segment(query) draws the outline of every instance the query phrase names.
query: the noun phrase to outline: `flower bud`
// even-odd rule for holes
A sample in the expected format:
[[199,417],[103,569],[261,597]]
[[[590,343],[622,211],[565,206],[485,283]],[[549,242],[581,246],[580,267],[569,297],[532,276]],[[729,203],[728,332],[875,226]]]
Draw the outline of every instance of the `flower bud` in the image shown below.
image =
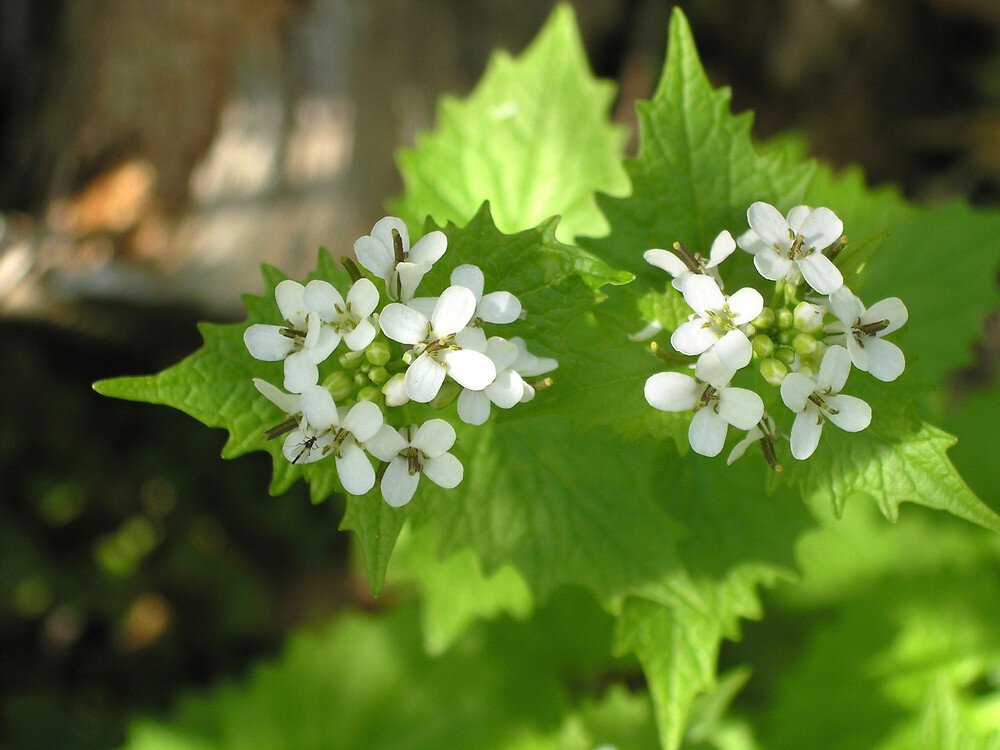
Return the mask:
[[404,378],[404,374],[400,373],[393,376],[382,386],[381,390],[386,398],[386,405],[390,407],[399,406],[408,402],[409,397],[405,387]]
[[779,386],[784,378],[788,374],[788,370],[785,364],[779,360],[774,358],[767,358],[762,361],[760,367],[761,374],[768,383],[775,386]]
[[819,342],[811,335],[807,333],[800,333],[794,337],[791,343],[793,350],[802,357],[809,357],[815,353],[819,346]]
[[368,373],[368,376],[371,381],[376,384],[382,384],[388,379],[389,375],[385,367],[377,366],[371,368]]
[[796,306],[794,312],[794,327],[805,333],[813,333],[821,329],[823,325],[823,321],[826,311],[824,307],[803,301]]
[[353,379],[347,372],[341,371],[335,371],[323,380],[323,387],[327,389],[331,394],[336,403],[348,397],[353,392]]
[[770,308],[764,307],[762,311],[752,322],[752,324],[756,330],[760,330],[769,328],[775,323],[775,312]]
[[380,391],[375,385],[370,385],[363,388],[358,392],[357,399],[359,402],[364,401],[376,401],[380,395]]
[[773,340],[765,334],[757,334],[752,338],[751,342],[754,354],[762,358],[769,357],[773,352],[775,348]]
[[457,383],[449,379],[442,386],[437,396],[432,400],[431,405],[436,408],[442,408],[446,406],[456,399],[460,395],[462,388]]
[[381,341],[375,341],[366,348],[365,355],[367,359],[372,365],[383,366],[389,362],[391,357],[391,352],[388,343]]
[[790,347],[782,346],[775,351],[775,357],[787,365],[791,365],[796,360],[796,353]]
[[338,360],[343,368],[354,369],[360,365],[364,356],[364,351],[350,351],[350,350],[339,356]]
[[794,323],[794,316],[792,311],[786,308],[778,311],[776,317],[777,325],[782,329],[788,329],[792,327]]
[[797,334],[796,330],[792,328],[786,328],[780,330],[777,336],[778,342],[783,345],[790,345],[793,339]]

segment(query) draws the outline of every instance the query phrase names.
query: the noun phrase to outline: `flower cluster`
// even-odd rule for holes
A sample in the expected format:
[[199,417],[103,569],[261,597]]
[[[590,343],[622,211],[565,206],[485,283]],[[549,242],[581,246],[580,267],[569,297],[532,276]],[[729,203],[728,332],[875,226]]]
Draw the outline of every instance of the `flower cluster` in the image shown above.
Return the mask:
[[[801,460],[814,454],[826,420],[849,433],[863,430],[871,423],[871,408],[864,400],[842,393],[852,366],[882,381],[894,381],[905,369],[902,350],[884,338],[907,322],[907,309],[899,298],[887,298],[868,308],[847,287],[834,261],[846,244],[841,220],[828,208],[795,207],[785,216],[768,203],[756,202],[747,211],[749,229],[734,240],[729,231],[722,231],[713,243],[708,261],[675,242],[674,252],[654,248],[643,255],[648,262],[668,272],[693,314],[673,331],[669,342],[678,353],[694,357],[693,374],[663,372],[652,375],[645,383],[645,398],[655,408],[670,412],[695,411],[687,434],[693,451],[711,457],[722,452],[730,425],[747,432],[728,457],[731,464],[753,443],[758,441],[771,468],[781,470],[775,447],[784,436],[757,389],[778,388],[768,403],[782,403],[794,415],[788,437],[792,456]],[[760,292],[748,286],[726,296],[718,266],[738,247],[752,255],[754,267],[762,278],[775,283],[768,306]],[[661,328],[654,322],[633,338],[654,336]],[[755,389],[731,385],[736,377]],[[744,369],[753,362],[758,366],[752,370]]]
[[[474,264],[455,267],[448,286],[438,297],[414,297],[425,275],[447,250],[447,238],[441,231],[430,232],[411,247],[407,228],[399,218],[385,217],[354,245],[359,264],[372,275],[367,277],[352,261],[344,261],[353,282],[345,296],[327,280],[315,279],[304,285],[290,279],[279,282],[274,292],[282,323],[249,325],[244,334],[245,345],[254,359],[283,362],[283,390],[266,380],[254,378],[255,388],[285,414],[285,419],[264,434],[265,441],[284,436],[283,457],[295,464],[305,464],[333,456],[337,474],[346,493],[364,495],[378,483],[385,501],[395,508],[411,501],[421,474],[443,488],[455,488],[463,478],[462,462],[449,452],[456,440],[455,427],[437,416],[417,425],[411,413],[423,408],[442,409],[457,399],[457,416],[467,424],[482,425],[490,416],[492,405],[505,410],[533,398],[536,389],[524,379],[550,372],[557,362],[530,354],[523,339],[487,335],[487,327],[508,324],[525,316],[518,298],[503,290],[484,294],[485,278]],[[369,456],[381,461],[377,470]]]

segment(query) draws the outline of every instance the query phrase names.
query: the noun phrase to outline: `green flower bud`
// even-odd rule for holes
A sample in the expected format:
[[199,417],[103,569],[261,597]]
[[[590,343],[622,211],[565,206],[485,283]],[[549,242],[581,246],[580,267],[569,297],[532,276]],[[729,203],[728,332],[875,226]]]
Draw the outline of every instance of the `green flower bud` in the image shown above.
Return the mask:
[[813,333],[820,330],[823,325],[823,319],[826,312],[825,308],[808,302],[803,301],[796,306],[794,312],[794,327],[805,333]]
[[370,385],[363,388],[358,392],[357,399],[359,401],[374,401],[378,399],[381,394],[379,388],[373,385]]
[[353,379],[347,372],[341,371],[335,371],[325,378],[322,385],[330,392],[335,402],[338,402],[348,397],[353,392]]
[[752,324],[756,330],[760,330],[769,328],[775,323],[775,312],[770,308],[764,307],[762,311],[752,322]]
[[369,382],[367,376],[364,372],[356,371],[353,376],[353,382],[356,387],[364,387]]
[[350,350],[339,356],[338,360],[343,368],[354,369],[361,365],[364,355],[364,351],[350,351]]
[[785,376],[789,373],[785,364],[779,360],[774,358],[767,358],[762,361],[760,367],[760,371],[763,378],[770,384],[776,386],[780,385]]
[[383,341],[375,341],[366,348],[365,352],[365,356],[372,365],[383,366],[389,362],[391,357],[391,352],[388,344]]
[[782,329],[787,329],[792,327],[794,323],[794,316],[792,311],[786,308],[778,311],[777,314],[776,319],[778,326]]
[[409,400],[405,387],[405,377],[403,373],[394,374],[381,388],[381,392],[386,396],[386,405],[390,407],[402,405]]
[[793,328],[780,329],[777,339],[780,344],[786,345],[790,345],[795,336],[797,335],[797,331]]
[[775,348],[773,340],[765,334],[757,334],[752,338],[751,342],[754,354],[762,358],[769,357],[773,352]]
[[775,353],[775,357],[787,365],[791,365],[795,360],[796,354],[792,348],[785,346],[780,346]]
[[377,366],[370,369],[368,373],[368,376],[371,381],[376,384],[382,384],[389,378],[389,374],[385,367]]
[[800,333],[793,338],[792,343],[792,349],[802,357],[808,357],[815,353],[819,346],[819,342],[811,335],[807,333]]

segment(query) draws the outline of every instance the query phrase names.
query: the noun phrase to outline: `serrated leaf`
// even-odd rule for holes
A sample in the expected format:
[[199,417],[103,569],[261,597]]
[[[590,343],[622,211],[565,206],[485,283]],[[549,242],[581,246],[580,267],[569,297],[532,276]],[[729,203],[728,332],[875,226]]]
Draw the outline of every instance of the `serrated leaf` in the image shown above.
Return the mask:
[[609,123],[608,114],[616,93],[613,84],[592,78],[571,7],[559,4],[539,36],[516,60],[501,51],[494,54],[480,83],[464,102],[446,97],[439,106],[436,130],[419,136],[416,147],[399,153],[397,158],[406,191],[392,208],[412,226],[420,226],[428,214],[438,223],[464,223],[474,215],[483,201],[489,199],[498,228],[508,233],[527,229],[554,215],[562,216],[557,236],[566,241],[579,234],[601,234],[607,225],[594,203],[594,191],[622,194],[629,186],[620,162],[625,133],[621,127]]

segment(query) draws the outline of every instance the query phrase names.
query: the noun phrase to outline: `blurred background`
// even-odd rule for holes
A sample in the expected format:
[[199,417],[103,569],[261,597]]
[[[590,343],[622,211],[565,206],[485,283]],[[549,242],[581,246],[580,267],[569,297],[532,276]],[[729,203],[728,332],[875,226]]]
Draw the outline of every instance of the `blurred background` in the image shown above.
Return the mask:
[[[104,748],[121,744],[128,716],[165,710],[176,691],[240,675],[253,658],[275,652],[285,631],[345,606],[380,607],[350,570],[348,538],[336,530],[343,509],[336,500],[313,507],[300,486],[280,499],[266,496],[270,461],[263,453],[225,462],[218,457],[224,438],[171,409],[101,399],[89,387],[98,378],[158,371],[198,348],[197,320],[236,321],[243,317],[240,293],[260,291],[259,263],[271,263],[296,278],[312,268],[318,246],[342,254],[383,215],[383,203],[400,189],[392,152],[432,125],[438,95],[469,93],[495,46],[519,52],[541,27],[553,4],[547,0],[47,0],[0,0],[0,746],[6,748]],[[758,138],[793,130],[805,134],[813,154],[838,165],[861,163],[873,183],[896,182],[909,198],[926,202],[959,195],[984,206],[1000,203],[1000,3],[990,0],[691,0],[685,8],[713,83],[733,86],[735,110],[755,109]],[[633,127],[633,101],[650,95],[660,69],[670,4],[648,0],[580,0],[575,5],[595,72],[620,82],[615,118]],[[1000,346],[1000,327],[987,323],[974,378],[990,378]]]

